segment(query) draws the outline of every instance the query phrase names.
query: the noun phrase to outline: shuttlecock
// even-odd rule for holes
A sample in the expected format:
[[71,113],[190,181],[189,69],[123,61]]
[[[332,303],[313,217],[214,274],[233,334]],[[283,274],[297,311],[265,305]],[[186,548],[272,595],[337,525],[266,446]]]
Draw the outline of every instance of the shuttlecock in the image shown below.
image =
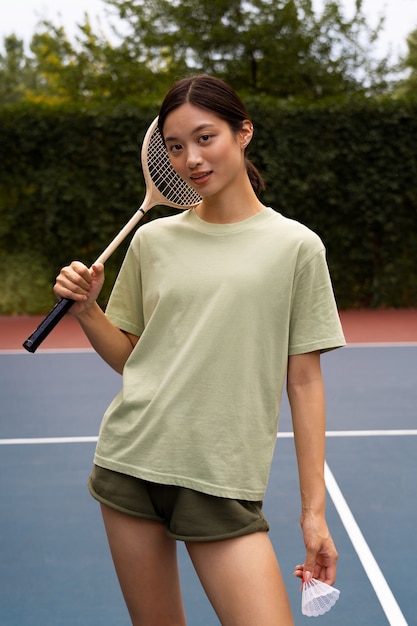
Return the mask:
[[330,610],[334,605],[338,599],[340,594],[339,590],[327,584],[316,579],[312,578],[307,582],[303,582],[302,587],[302,614],[308,616],[316,617],[322,615]]

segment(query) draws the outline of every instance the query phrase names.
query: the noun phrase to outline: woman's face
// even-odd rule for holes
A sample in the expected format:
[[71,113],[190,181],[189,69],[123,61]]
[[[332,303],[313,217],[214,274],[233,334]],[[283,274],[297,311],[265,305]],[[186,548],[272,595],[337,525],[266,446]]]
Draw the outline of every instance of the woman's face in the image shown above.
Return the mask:
[[177,173],[204,198],[218,194],[225,190],[241,184],[246,172],[244,157],[244,149],[252,135],[252,126],[248,119],[243,122],[242,130],[235,134],[231,130],[229,124],[213,113],[187,103],[172,111],[166,118],[163,129],[164,138],[171,162]]

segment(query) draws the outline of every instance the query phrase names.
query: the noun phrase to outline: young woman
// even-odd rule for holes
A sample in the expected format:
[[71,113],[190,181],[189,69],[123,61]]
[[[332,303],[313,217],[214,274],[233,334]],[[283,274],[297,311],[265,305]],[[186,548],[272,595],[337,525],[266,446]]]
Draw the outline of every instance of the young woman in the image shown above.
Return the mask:
[[186,623],[180,589],[176,555],[176,540],[184,541],[199,578],[223,626],[291,626],[294,622],[279,566],[267,534],[268,524],[261,510],[275,443],[280,400],[285,379],[292,412],[301,494],[301,525],[306,549],[305,564],[296,566],[295,575],[307,579],[313,576],[331,584],[335,582],[337,553],[326,523],[324,471],[325,406],[319,353],[345,344],[326,264],[323,243],[311,230],[263,205],[258,197],[263,180],[244,154],[254,132],[248,113],[236,93],[222,81],[205,75],[182,80],[169,91],[160,109],[159,124],[174,169],[203,199],[196,209],[145,224],[134,235],[104,315],[96,301],[105,277],[101,264],[89,269],[78,261],[63,269],[56,280],[55,293],[76,300],[72,310],[99,355],[123,376],[123,388],[104,415],[89,485],[90,493],[100,502],[111,552],[133,625],[182,626]]

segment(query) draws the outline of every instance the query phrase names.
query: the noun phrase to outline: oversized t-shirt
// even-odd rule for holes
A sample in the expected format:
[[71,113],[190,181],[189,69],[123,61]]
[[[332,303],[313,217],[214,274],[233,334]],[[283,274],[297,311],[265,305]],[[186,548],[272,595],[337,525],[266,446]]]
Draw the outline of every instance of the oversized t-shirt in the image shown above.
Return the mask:
[[153,482],[182,486],[216,496],[259,501],[264,496],[275,444],[281,395],[287,369],[288,356],[318,350],[325,351],[345,344],[327,267],[324,247],[318,236],[300,223],[286,218],[269,207],[250,218],[233,224],[214,224],[201,220],[193,210],[143,225],[133,237],[105,313],[115,326],[141,337],[124,367],[122,389],[105,413],[95,455],[97,465]]

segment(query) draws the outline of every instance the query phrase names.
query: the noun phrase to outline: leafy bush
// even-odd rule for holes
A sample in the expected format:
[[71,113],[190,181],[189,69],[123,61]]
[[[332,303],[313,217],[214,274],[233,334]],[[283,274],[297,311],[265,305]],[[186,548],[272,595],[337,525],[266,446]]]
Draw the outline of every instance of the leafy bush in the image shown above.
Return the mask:
[[417,102],[368,100],[361,99],[337,104],[321,105],[304,109],[297,107],[280,107],[271,102],[267,108],[260,106],[254,108],[256,135],[256,163],[265,174],[267,185],[264,200],[285,215],[300,220],[318,233],[325,242],[336,295],[340,307],[404,307],[417,305],[417,276],[415,259],[417,254],[417,155],[414,138],[417,133]]
[[[263,200],[277,210],[304,223],[317,232],[324,239],[338,303],[341,308],[363,307],[416,306],[417,278],[415,263],[417,252],[417,156],[414,139],[417,135],[417,103],[404,101],[357,100],[306,106],[265,99],[246,99],[255,123],[255,136],[250,156],[263,173],[267,186]],[[3,265],[1,294],[3,301],[11,302],[5,294],[11,288],[14,303],[3,310],[24,313],[35,312],[20,290],[34,289],[34,270],[38,271],[40,283],[35,289],[43,294],[35,311],[48,310],[52,283],[60,267],[75,257],[91,264],[137,208],[144,196],[144,185],[140,169],[140,146],[145,130],[157,112],[157,107],[126,105],[110,110],[80,107],[51,107],[25,104],[0,110],[0,244]],[[100,303],[104,304],[126,248],[127,241],[106,264],[108,280]],[[165,214],[165,209],[154,208],[145,219]],[[10,282],[12,273],[22,277],[16,282]]]

